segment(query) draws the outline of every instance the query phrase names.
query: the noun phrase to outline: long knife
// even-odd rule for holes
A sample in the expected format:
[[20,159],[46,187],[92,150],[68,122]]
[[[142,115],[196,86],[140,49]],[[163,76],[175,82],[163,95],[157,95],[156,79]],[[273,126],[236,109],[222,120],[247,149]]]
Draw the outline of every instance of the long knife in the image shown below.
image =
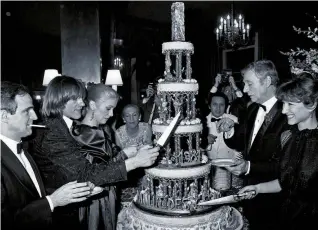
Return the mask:
[[218,205],[222,204],[235,203],[240,201],[246,199],[245,197],[251,195],[255,195],[256,192],[254,191],[251,191],[247,192],[240,194],[233,195],[227,196],[220,198],[212,200],[199,203],[197,204],[200,205]]
[[162,134],[160,138],[158,140],[156,144],[157,146],[164,147],[167,141],[174,130],[178,122],[179,118],[181,114],[181,112],[179,112],[173,119],[171,122]]

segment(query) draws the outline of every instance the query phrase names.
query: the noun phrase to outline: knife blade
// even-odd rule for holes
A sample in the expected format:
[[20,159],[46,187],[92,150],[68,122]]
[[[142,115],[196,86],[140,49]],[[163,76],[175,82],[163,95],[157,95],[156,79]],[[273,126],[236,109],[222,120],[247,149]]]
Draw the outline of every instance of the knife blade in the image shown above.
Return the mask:
[[251,195],[255,195],[256,192],[254,191],[250,191],[248,192],[247,192],[240,194],[233,195],[227,196],[212,200],[198,203],[198,205],[218,205],[222,204],[235,203],[245,199],[245,197]]
[[169,138],[172,133],[172,132],[176,126],[178,122],[179,118],[181,114],[181,112],[179,112],[173,119],[171,122],[162,134],[158,140],[156,144],[156,145],[161,147],[165,146],[166,142]]

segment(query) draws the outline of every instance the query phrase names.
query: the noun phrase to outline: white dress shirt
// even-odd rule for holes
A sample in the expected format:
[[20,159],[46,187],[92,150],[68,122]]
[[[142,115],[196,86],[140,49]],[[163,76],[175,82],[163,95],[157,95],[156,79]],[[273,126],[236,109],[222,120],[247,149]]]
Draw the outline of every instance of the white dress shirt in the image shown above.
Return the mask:
[[[20,143],[7,137],[1,134],[0,133],[0,138],[8,147],[11,150],[21,163],[23,167],[24,167],[31,179],[40,197],[42,197],[42,195],[40,189],[39,184],[37,180],[33,169],[30,163],[25,155],[23,149],[22,151],[19,155],[17,152],[17,144]],[[54,209],[54,207],[51,198],[48,196],[46,196],[47,199],[49,203],[52,212]]]
[[73,122],[74,121],[69,118],[63,115],[63,120],[65,121],[68,128],[70,131],[71,126],[72,127]]
[[[216,127],[217,122],[211,122],[211,118],[216,118],[211,113],[206,117],[207,119],[207,126],[209,129],[209,134],[211,134],[217,137],[214,143],[209,145],[207,149],[209,159],[226,158],[234,158],[237,153],[235,150],[231,149],[225,144],[222,132],[218,132],[217,129],[217,125]],[[217,118],[217,119],[226,118],[226,117],[231,119],[236,123],[238,123],[238,118],[235,116],[230,114],[224,113],[223,115]]]

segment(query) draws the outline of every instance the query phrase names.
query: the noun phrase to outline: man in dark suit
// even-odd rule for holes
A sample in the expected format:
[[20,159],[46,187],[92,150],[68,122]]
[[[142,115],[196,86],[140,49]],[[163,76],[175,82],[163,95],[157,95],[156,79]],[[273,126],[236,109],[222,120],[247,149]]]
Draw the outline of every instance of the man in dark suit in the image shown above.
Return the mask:
[[[240,121],[240,124],[236,124],[231,120],[226,118],[219,122],[218,126],[219,130],[225,132],[225,142],[229,147],[237,150],[243,152],[244,158],[237,165],[226,168],[235,175],[239,175],[245,179],[245,183],[249,185],[269,181],[277,178],[281,154],[280,143],[280,135],[287,127],[287,122],[286,117],[282,113],[282,105],[277,100],[275,96],[276,88],[279,78],[275,66],[271,61],[265,60],[261,60],[250,64],[246,68],[242,70],[243,80],[245,85],[244,90],[249,96],[254,103],[249,106],[245,120]],[[278,208],[280,204],[280,194],[265,194],[256,199],[245,202],[244,211],[250,223],[251,229],[274,229],[276,225],[275,220],[278,215]]]
[[86,182],[82,183],[73,182],[66,184],[58,189],[50,195],[46,194],[42,180],[38,169],[32,158],[27,151],[22,148],[21,138],[31,135],[32,131],[32,122],[38,119],[33,108],[32,99],[24,86],[18,84],[7,82],[2,82],[1,87],[1,132],[0,136],[1,142],[1,211],[2,229],[50,229],[52,221],[52,215],[54,208],[76,202],[84,201],[90,193],[90,188]]

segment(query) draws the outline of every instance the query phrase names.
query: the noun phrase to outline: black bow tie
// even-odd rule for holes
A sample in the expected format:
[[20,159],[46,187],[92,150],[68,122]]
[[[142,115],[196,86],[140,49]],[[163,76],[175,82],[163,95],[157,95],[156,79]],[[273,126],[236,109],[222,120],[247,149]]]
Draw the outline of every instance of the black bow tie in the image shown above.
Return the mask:
[[23,143],[21,142],[17,144],[17,154],[21,154],[23,149]]
[[264,110],[266,113],[266,106],[262,105],[263,104],[258,104],[258,106]]
[[211,121],[211,122],[215,122],[221,120],[220,118],[213,118],[212,116]]

